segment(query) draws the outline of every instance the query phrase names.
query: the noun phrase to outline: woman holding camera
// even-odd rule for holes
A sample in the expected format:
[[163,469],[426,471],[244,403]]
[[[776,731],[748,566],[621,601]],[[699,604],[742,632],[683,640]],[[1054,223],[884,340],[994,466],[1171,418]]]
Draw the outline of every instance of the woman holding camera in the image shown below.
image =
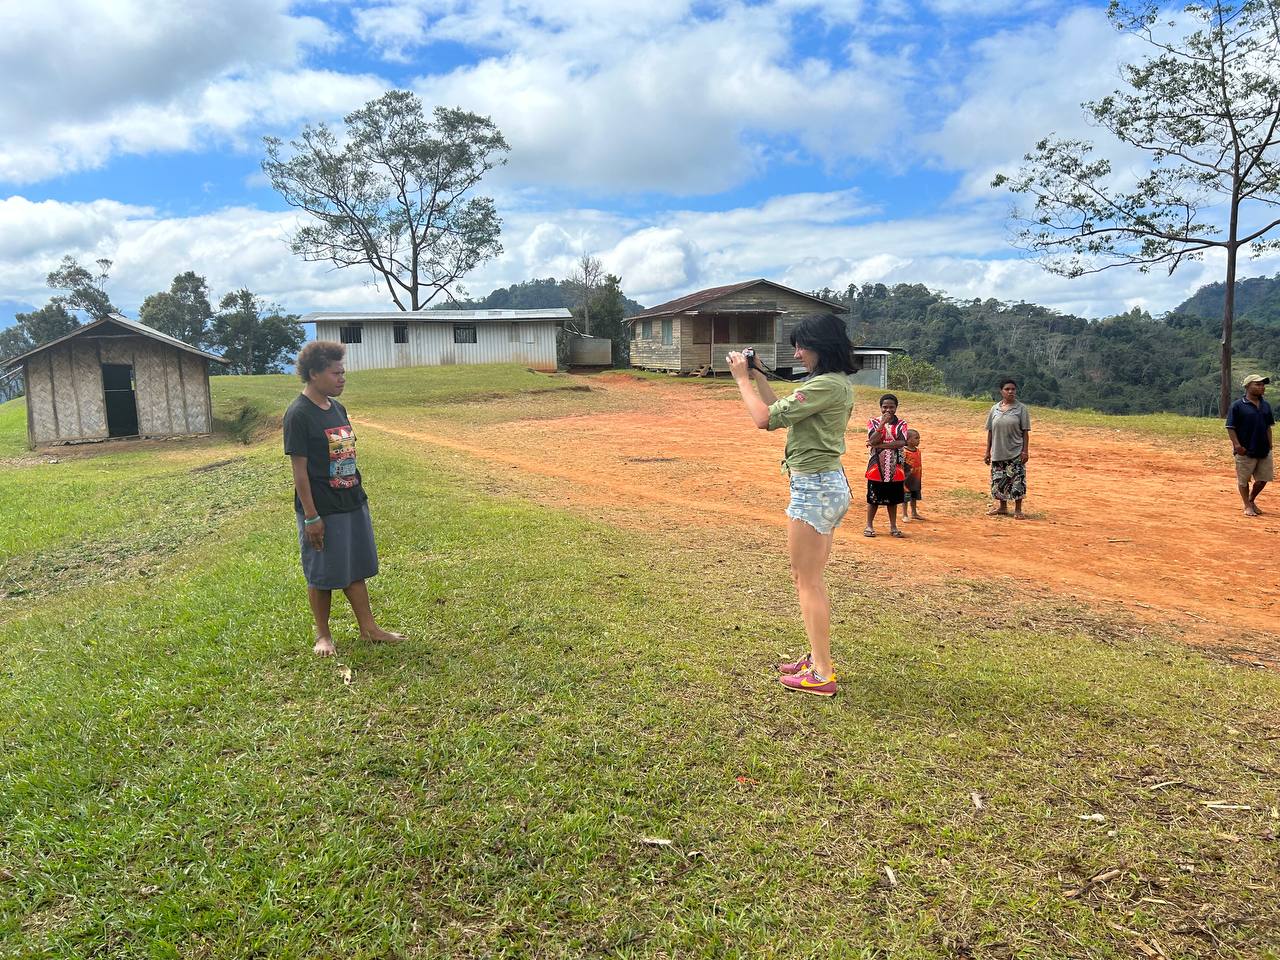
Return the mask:
[[836,695],[836,676],[830,650],[830,609],[824,571],[831,549],[834,531],[848,510],[852,495],[840,461],[845,451],[845,434],[854,402],[852,347],[843,321],[831,314],[803,319],[790,337],[795,357],[811,375],[790,397],[778,400],[761,369],[741,353],[732,352],[726,357],[750,417],[760,430],[788,429],[783,465],[790,475],[791,500],[786,512],[791,570],[811,651],[796,662],[780,664],[781,682],[787,689],[823,696]]

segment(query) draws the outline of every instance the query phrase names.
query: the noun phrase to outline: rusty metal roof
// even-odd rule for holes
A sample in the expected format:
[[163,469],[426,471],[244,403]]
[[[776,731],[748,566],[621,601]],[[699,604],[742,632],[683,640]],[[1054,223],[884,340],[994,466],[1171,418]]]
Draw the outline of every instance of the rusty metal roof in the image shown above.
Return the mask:
[[629,318],[627,322],[681,313],[737,292],[762,284],[809,299],[835,312],[849,312],[846,306],[793,289],[763,278],[752,280],[724,286],[708,288],[650,308]]

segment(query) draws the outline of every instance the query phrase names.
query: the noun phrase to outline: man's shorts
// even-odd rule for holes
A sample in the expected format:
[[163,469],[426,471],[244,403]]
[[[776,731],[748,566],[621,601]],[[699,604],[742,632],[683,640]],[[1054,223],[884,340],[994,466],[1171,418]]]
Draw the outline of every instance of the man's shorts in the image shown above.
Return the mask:
[[1270,451],[1265,457],[1259,458],[1238,455],[1234,456],[1238,485],[1243,486],[1247,485],[1251,479],[1257,482],[1271,482],[1274,478],[1274,470],[1272,453]]

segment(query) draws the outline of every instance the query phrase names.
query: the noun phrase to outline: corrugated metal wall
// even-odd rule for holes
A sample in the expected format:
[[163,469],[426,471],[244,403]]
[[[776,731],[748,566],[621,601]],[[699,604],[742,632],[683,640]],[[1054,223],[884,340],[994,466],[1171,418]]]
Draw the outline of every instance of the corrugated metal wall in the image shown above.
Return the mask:
[[345,367],[348,371],[453,364],[519,363],[537,370],[554,372],[557,366],[555,337],[557,325],[555,321],[481,321],[475,323],[476,343],[457,343],[454,339],[454,325],[468,325],[461,321],[407,321],[407,343],[394,343],[394,321],[360,321],[354,317],[349,321],[317,321],[316,339],[341,342],[340,327],[359,321],[361,328],[361,343],[347,343]]
[[855,384],[873,386],[883,389],[887,387],[887,377],[888,357],[881,355],[863,355],[861,359],[863,366],[853,377]]

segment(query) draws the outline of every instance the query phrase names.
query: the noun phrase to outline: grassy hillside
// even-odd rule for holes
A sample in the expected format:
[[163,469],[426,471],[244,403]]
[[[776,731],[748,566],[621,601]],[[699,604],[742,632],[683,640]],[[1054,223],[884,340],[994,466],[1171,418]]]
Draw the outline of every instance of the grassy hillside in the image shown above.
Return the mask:
[[10,457],[21,456],[27,452],[27,418],[25,397],[0,403],[0,457]]
[[[0,467],[17,496],[0,547],[0,957],[503,957],[658,956],[1131,958],[1155,943],[1171,957],[1277,958],[1278,679],[1229,667],[1075,610],[1023,609],[990,586],[970,584],[887,611],[842,571],[833,585],[843,693],[831,702],[785,695],[770,675],[771,660],[802,645],[799,624],[769,618],[791,604],[784,559],[776,544],[720,547],[634,533],[488,491],[455,455],[407,446],[366,429],[359,442],[384,568],[372,586],[376,610],[412,638],[400,647],[363,647],[337,602],[338,663],[312,658],[287,474],[276,436],[96,452],[92,457]],[[529,416],[546,404],[586,408],[603,401],[575,378],[549,378],[510,368],[353,374],[346,401],[357,415]],[[286,377],[215,380],[218,409],[276,414],[298,386]],[[6,445],[17,418],[0,407]]]

